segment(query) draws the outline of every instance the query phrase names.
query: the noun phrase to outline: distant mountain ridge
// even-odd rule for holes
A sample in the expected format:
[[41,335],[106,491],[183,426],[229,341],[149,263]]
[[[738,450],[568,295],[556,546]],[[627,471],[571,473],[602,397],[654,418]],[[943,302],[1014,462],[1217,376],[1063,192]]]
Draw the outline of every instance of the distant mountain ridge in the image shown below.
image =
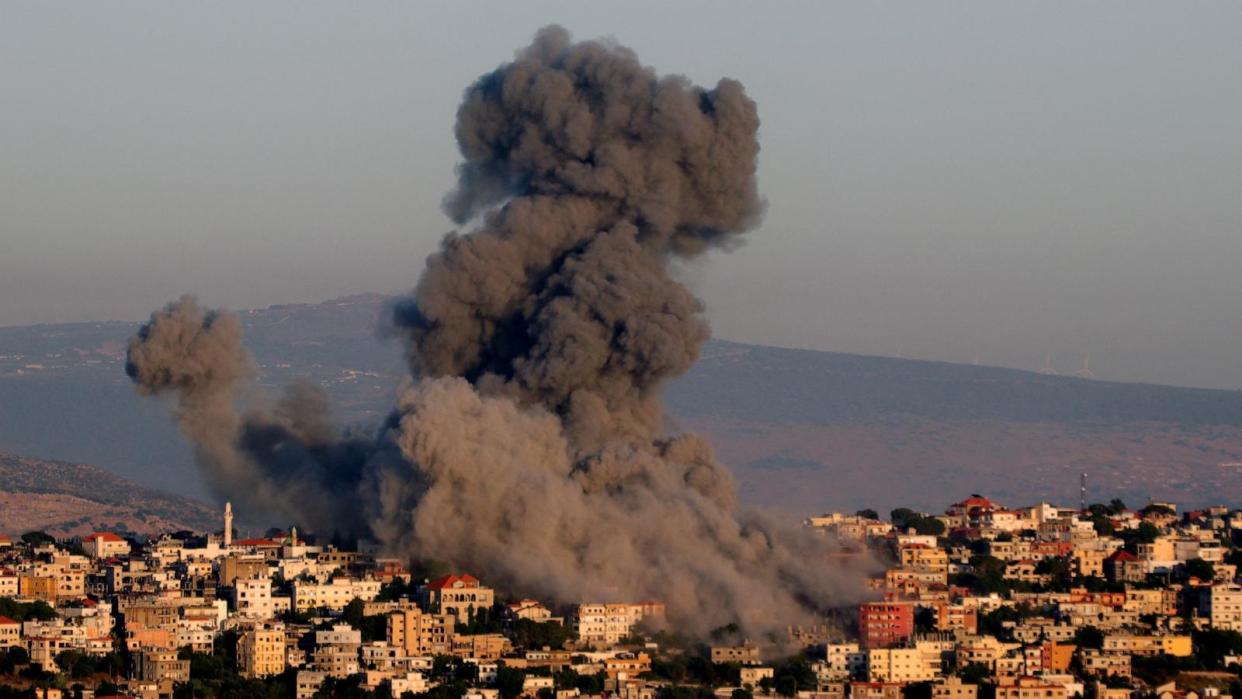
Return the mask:
[[[702,414],[775,423],[808,422],[815,424],[884,421],[897,417],[954,420],[997,420],[1073,422],[1096,425],[1142,422],[1171,422],[1184,425],[1242,425],[1242,391],[1175,387],[1153,384],[1111,382],[1067,376],[1046,375],[1016,369],[750,345],[718,340],[710,342],[700,360],[668,395],[675,414]],[[779,394],[753,391],[757,380],[786,389]]]
[[[712,340],[687,375],[672,382],[666,390],[670,429],[703,431],[736,475],[744,501],[793,513],[839,508],[911,506],[936,509],[968,492],[986,492],[1012,504],[1043,499],[1076,502],[1079,474],[1087,472],[1093,497],[1160,498],[1195,506],[1242,494],[1242,392],[1100,381],[1000,368],[779,348]],[[189,454],[160,401],[138,399],[123,372],[123,344],[137,323],[84,323],[0,328],[0,450],[102,464],[118,474],[143,484],[198,497],[205,495]],[[380,295],[359,295],[316,304],[291,304],[239,313],[261,370],[253,399],[262,400],[293,379],[310,379],[327,388],[342,423],[372,425],[389,409],[406,368],[398,344],[383,339],[377,329],[390,300]]]
[[146,488],[94,466],[45,460],[0,453],[0,531],[13,535],[36,529],[58,536],[84,534],[99,530],[152,534],[179,529],[201,529],[215,526],[215,512],[202,502]]

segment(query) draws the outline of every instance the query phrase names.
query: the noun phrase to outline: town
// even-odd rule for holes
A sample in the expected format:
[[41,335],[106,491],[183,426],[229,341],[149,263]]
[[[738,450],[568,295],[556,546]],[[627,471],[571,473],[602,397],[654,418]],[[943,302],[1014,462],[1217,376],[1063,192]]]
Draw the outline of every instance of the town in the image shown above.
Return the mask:
[[1192,699],[1237,697],[1242,689],[1242,510],[1218,507],[1180,513],[1173,503],[1150,503],[1135,511],[1119,500],[1070,508],[1041,504],[1013,509],[973,494],[936,515],[898,508],[886,520],[873,510],[810,517],[803,525],[839,541],[848,555],[875,558],[882,573],[866,581],[867,599],[818,614],[776,636],[748,638],[734,625],[720,627],[706,639],[685,637],[659,600],[584,600],[562,608],[549,601],[507,597],[467,571],[433,570],[435,565],[384,557],[364,546],[275,530],[260,538],[236,538],[231,505],[226,505],[220,532],[176,532],[145,540],[104,531],[62,541],[37,531],[0,539],[0,697],[414,697],[422,699],[563,699],[605,696],[623,699],[750,699],[756,695],[822,699]]

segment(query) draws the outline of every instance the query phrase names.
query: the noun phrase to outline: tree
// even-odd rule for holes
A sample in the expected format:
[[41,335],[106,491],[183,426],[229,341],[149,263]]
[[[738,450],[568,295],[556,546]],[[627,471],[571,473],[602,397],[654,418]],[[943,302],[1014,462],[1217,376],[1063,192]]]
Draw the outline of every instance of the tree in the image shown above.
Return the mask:
[[40,599],[26,603],[7,598],[0,598],[0,616],[6,616],[17,621],[25,621],[32,620],[45,621],[55,619],[58,615],[52,607]]
[[992,674],[991,670],[986,664],[975,662],[967,665],[959,669],[958,675],[965,684],[981,684],[990,678]]
[[917,534],[923,535],[940,536],[944,534],[946,530],[945,524],[940,520],[930,517],[921,517],[913,522],[913,526]]
[[1097,649],[1101,649],[1104,641],[1104,633],[1099,629],[1093,626],[1083,626],[1078,629],[1075,634],[1075,644],[1080,648]]
[[1184,564],[1184,570],[1187,577],[1195,577],[1202,581],[1212,581],[1215,577],[1215,569],[1213,564],[1200,558],[1195,558],[1188,561]]
[[524,688],[526,675],[522,670],[501,664],[497,669],[495,684],[501,699],[515,699],[522,694]]
[[932,695],[932,683],[929,681],[921,681],[907,684],[902,690],[903,699],[931,699]]
[[731,699],[753,699],[753,694],[750,690],[743,688],[735,688],[731,694]]
[[921,633],[928,633],[936,630],[937,622],[937,616],[934,608],[921,606],[917,608],[914,617],[914,622],[916,630]]
[[511,625],[508,635],[515,646],[520,648],[539,649],[546,647],[556,650],[562,649],[567,642],[573,639],[576,635],[572,628],[556,622],[538,622],[528,619],[520,619]]
[[869,508],[857,510],[855,516],[873,520],[879,520],[879,515],[876,510]]
[[894,526],[900,529],[904,529],[908,528],[910,522],[915,519],[921,516],[918,513],[908,508],[900,507],[890,511],[890,520]]
[[31,546],[39,546],[49,544],[55,545],[56,541],[55,538],[45,532],[36,530],[23,533],[20,537],[22,541]]

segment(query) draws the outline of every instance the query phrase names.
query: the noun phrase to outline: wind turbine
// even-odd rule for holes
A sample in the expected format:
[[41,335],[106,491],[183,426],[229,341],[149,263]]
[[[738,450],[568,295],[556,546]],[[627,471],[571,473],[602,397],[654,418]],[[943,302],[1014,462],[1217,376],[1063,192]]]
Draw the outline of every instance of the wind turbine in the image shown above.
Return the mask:
[[1090,355],[1089,350],[1085,355],[1083,365],[1079,370],[1075,372],[1075,376],[1085,379],[1094,379],[1095,377],[1089,366]]
[[1044,364],[1038,371],[1039,374],[1048,375],[1058,375],[1057,370],[1052,365],[1050,359],[1050,351],[1046,355]]

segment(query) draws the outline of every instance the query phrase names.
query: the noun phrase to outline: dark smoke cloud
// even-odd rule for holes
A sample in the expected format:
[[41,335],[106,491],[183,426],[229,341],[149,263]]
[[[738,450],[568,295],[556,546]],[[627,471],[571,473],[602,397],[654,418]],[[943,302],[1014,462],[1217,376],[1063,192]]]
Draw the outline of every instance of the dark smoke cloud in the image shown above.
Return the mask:
[[293,386],[273,410],[236,413],[236,388],[250,373],[234,317],[201,312],[189,298],[156,313],[130,344],[130,373],[144,392],[178,394],[177,417],[218,493],[322,530],[343,529],[374,538],[393,552],[440,560],[474,571],[508,590],[558,601],[664,599],[675,622],[696,634],[733,620],[755,634],[806,620],[808,611],[855,593],[856,576],[828,567],[826,541],[737,508],[734,481],[702,438],[668,434],[660,398],[663,383],[690,368],[708,334],[700,302],[668,273],[669,259],[729,245],[758,222],[763,207],[755,185],[758,113],[739,83],[724,79],[710,90],[644,68],[629,49],[602,42],[572,43],[564,29],[541,30],[531,46],[466,90],[455,130],[463,158],[457,187],[444,201],[449,217],[474,229],[449,235],[428,262],[413,294],[396,305],[393,322],[405,341],[412,374],[389,421],[370,435],[341,435],[335,428],[321,390]]

